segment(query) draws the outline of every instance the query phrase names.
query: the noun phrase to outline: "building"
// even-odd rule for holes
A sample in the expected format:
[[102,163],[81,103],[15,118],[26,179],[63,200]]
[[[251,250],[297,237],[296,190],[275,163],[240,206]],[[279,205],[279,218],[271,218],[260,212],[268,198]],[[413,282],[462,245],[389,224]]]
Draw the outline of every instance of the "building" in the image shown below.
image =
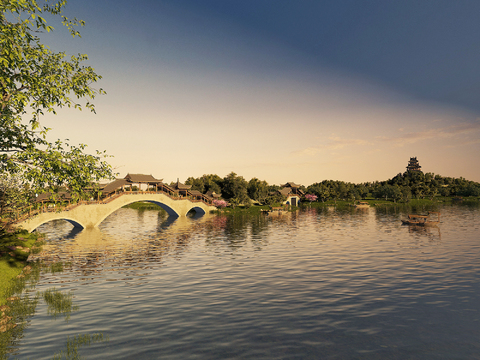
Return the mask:
[[280,191],[281,194],[287,197],[286,202],[285,200],[284,204],[295,206],[299,206],[301,198],[304,196],[304,193],[300,188],[301,185],[296,184],[292,182],[289,182],[281,186],[282,188]]
[[191,189],[192,185],[186,185],[180,182],[179,183],[179,179],[177,179],[177,182],[172,184],[169,186],[173,191],[181,196],[187,196]]
[[138,174],[127,174],[124,179],[117,179],[110,183],[99,187],[103,196],[110,196],[120,191],[132,191],[134,186],[136,186],[138,190],[142,191],[142,185],[146,186],[146,190],[150,189],[156,191],[160,190],[165,191],[165,184],[163,184],[162,179],[155,179],[152,175]]
[[421,173],[421,166],[420,166],[418,161],[416,157],[411,157],[408,164],[406,168],[408,172],[409,171],[420,171]]

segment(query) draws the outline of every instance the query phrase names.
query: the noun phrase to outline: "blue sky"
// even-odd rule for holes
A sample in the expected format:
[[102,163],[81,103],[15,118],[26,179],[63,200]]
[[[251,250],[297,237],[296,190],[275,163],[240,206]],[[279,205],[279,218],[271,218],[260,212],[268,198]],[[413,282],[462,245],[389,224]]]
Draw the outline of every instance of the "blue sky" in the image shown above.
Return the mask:
[[62,110],[57,117],[47,117],[44,124],[53,128],[52,135],[88,144],[93,149],[105,149],[115,157],[110,160],[120,173],[148,173],[168,181],[210,173],[224,176],[232,170],[248,179],[258,177],[271,183],[298,182],[307,185],[327,178],[356,182],[384,180],[404,171],[409,156],[417,156],[425,171],[480,181],[479,151],[480,147],[480,70],[479,23],[480,2],[476,1],[263,1],[187,1],[68,0],[66,14],[86,20],[81,39],[71,39],[60,26],[44,40],[55,50],[88,53],[92,66],[104,77],[99,85],[107,91],[107,96],[96,97],[97,115]]

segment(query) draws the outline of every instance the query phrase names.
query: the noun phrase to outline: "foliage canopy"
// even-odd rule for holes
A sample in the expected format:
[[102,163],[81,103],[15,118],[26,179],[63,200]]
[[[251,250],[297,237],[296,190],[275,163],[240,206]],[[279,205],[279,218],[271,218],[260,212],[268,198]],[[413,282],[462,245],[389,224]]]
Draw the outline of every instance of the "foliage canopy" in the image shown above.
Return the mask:
[[[54,52],[42,43],[39,34],[52,31],[53,27],[47,24],[44,15],[60,17],[63,25],[67,27],[73,37],[80,36],[75,26],[83,26],[84,22],[75,18],[70,20],[62,14],[67,0],[1,0],[0,5],[0,174],[20,175],[22,180],[37,191],[54,191],[62,186],[68,187],[74,199],[79,197],[85,187],[98,180],[112,177],[112,168],[103,159],[106,153],[97,151],[94,156],[84,152],[86,145],[72,146],[65,142],[58,140],[52,142],[47,139],[48,128],[39,123],[41,116],[48,112],[55,113],[56,109],[64,107],[85,108],[95,112],[94,106],[89,100],[105,91],[93,89],[92,84],[101,79],[91,66],[83,65],[88,56],[81,54],[69,57],[63,52]],[[84,104],[79,103],[84,98]]]

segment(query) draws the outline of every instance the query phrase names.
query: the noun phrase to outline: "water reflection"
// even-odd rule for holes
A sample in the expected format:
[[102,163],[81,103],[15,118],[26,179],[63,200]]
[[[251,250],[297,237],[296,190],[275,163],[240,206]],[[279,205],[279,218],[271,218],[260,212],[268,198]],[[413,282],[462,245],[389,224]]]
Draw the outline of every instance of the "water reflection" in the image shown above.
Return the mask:
[[68,293],[62,292],[55,288],[51,288],[42,293],[43,300],[44,300],[48,307],[47,313],[55,319],[60,315],[63,315],[66,322],[68,322],[72,313],[78,311],[79,307],[73,304],[73,291],[69,291]]
[[422,236],[426,237],[431,241],[440,242],[441,240],[441,231],[439,226],[428,227],[420,226],[412,226],[404,225],[406,226],[403,226],[408,228],[408,232],[417,236]]
[[[432,209],[411,209],[399,206],[359,210],[353,208],[313,209],[274,216],[209,216],[198,219],[182,218],[172,221],[150,211],[129,213],[130,209],[123,209],[107,219],[100,229],[85,231],[70,239],[64,237],[71,229],[59,223],[40,257],[48,262],[63,261],[64,272],[43,274],[39,291],[55,287],[66,293],[74,289],[80,310],[71,314],[70,326],[83,333],[105,332],[110,335],[111,345],[106,353],[89,351],[89,358],[125,358],[148,359],[162,357],[176,359],[199,357],[212,359],[229,357],[242,359],[297,358],[413,359],[450,357],[475,358],[478,354],[478,326],[480,310],[479,264],[480,248],[478,241],[480,218],[478,209],[442,207],[442,222],[438,228],[416,228],[401,225],[400,218],[411,212],[424,212]],[[22,354],[27,358],[41,350],[45,359],[64,345],[55,340],[69,328],[61,321],[52,326],[39,316],[26,339]]]
[[64,349],[54,355],[52,359],[55,360],[77,360],[82,359],[79,353],[80,347],[89,346],[96,343],[108,342],[109,340],[108,336],[104,336],[103,333],[97,333],[93,334],[81,334],[71,337],[73,338],[67,337],[66,345]]

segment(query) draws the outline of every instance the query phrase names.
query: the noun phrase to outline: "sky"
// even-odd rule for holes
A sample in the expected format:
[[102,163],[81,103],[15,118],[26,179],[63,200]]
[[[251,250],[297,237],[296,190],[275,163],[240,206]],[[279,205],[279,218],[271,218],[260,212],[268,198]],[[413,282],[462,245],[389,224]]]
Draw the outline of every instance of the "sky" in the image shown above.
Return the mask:
[[247,180],[255,177],[274,185],[291,181],[305,185],[332,179],[356,183],[385,180],[404,172],[410,157],[417,157],[424,172],[480,181],[480,38],[480,1],[450,0],[355,1],[351,0],[317,1],[251,0],[68,0],[65,15],[85,20],[86,24],[80,31],[83,37],[73,39],[62,26],[54,23],[55,31],[42,37],[52,50],[88,54],[89,62],[104,79],[93,86],[103,88],[108,94],[95,97],[96,114],[64,108],[55,116],[44,116],[43,125],[50,127],[52,138],[68,138],[71,143],[86,143],[89,151],[104,150],[113,157],[108,159],[121,178],[128,173],[149,174],[168,182],[209,174],[224,176],[233,171]]

